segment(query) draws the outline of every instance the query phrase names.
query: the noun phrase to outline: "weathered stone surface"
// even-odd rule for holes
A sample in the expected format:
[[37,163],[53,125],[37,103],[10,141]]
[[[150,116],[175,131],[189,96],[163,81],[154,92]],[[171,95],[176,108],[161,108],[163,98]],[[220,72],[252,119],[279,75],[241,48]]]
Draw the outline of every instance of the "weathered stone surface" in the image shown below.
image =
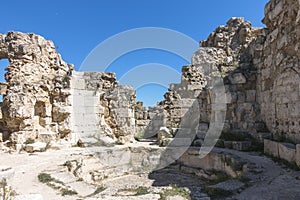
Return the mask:
[[0,93],[1,95],[5,95],[7,91],[7,86],[9,86],[5,83],[0,82]]
[[29,152],[33,152],[38,151],[38,152],[45,151],[47,146],[47,143],[41,142],[36,142],[32,144],[27,144],[25,147],[25,151]]
[[229,191],[233,192],[238,190],[245,186],[246,185],[242,182],[237,180],[227,180],[229,181],[225,181],[212,186],[209,186],[216,189],[221,189],[227,191]]
[[246,79],[244,75],[241,73],[236,73],[232,74],[230,77],[229,75],[229,79],[231,82],[231,84],[242,84],[246,83]]
[[278,143],[278,146],[279,158],[283,159],[291,163],[294,162],[295,162],[296,149],[295,145],[288,143]]
[[300,167],[300,144],[297,144],[296,147],[296,151],[295,160],[296,164]]
[[26,195],[18,195],[14,197],[14,200],[42,200],[44,199],[42,195],[38,194],[30,194]]
[[[34,34],[26,34],[18,32],[10,32],[2,36],[0,52],[1,58],[8,58],[10,62],[5,75],[6,82],[3,86],[0,92],[4,95],[2,107],[3,113],[3,120],[5,123],[4,130],[8,130],[12,136],[10,139],[17,138],[12,135],[24,134],[24,138],[38,138],[40,132],[50,130],[51,124],[55,124],[68,123],[69,114],[59,111],[61,110],[54,111],[55,107],[60,107],[62,111],[64,106],[68,106],[67,98],[69,94],[63,94],[60,90],[69,88],[69,74],[73,71],[73,66],[64,62],[61,57],[56,51],[53,42],[46,40],[42,37]],[[66,132],[58,132],[63,138]],[[34,123],[37,117],[40,123]],[[23,141],[11,141],[15,144]],[[8,88],[5,89],[5,84]]]
[[257,53],[253,55],[257,57],[256,66],[258,69],[257,93],[259,98],[257,100],[261,109],[261,118],[265,121],[268,128],[272,133],[280,135],[283,137],[290,134],[295,136],[291,139],[298,144],[300,141],[295,135],[299,135],[300,126],[299,121],[300,113],[298,109],[300,105],[299,86],[300,77],[299,74],[299,50],[299,37],[293,37],[292,35],[296,36],[300,32],[298,31],[299,21],[296,19],[299,18],[299,1],[295,0],[287,1],[278,1],[272,0],[265,6],[265,17],[263,21],[267,26],[267,30],[257,38],[255,46],[261,45],[264,47],[260,52],[260,58]]
[[173,139],[172,140],[173,136],[170,132],[170,130],[166,127],[161,127],[157,134],[158,142],[159,145],[162,146],[166,146],[170,144]]
[[278,158],[279,157],[279,153],[278,144],[277,142],[265,139],[264,140],[264,153]]
[[251,141],[233,141],[232,144],[232,148],[236,150],[243,151],[251,150],[250,149],[252,144]]
[[[12,168],[8,166],[0,165],[0,181],[2,181],[4,179],[8,180],[12,178],[14,176],[15,170]],[[2,185],[1,187],[3,187]]]
[[[200,168],[204,170],[210,170],[214,169],[215,170],[224,172],[230,176],[232,177],[236,177],[240,174],[242,170],[243,164],[239,163],[240,161],[236,160],[229,155],[224,154],[220,151],[218,150],[214,150],[212,151],[206,156],[204,158],[200,157],[200,153],[198,148],[189,148],[178,160],[178,162],[185,166],[191,167],[194,168]],[[240,169],[233,169],[232,167],[236,165],[236,166],[240,165]]]

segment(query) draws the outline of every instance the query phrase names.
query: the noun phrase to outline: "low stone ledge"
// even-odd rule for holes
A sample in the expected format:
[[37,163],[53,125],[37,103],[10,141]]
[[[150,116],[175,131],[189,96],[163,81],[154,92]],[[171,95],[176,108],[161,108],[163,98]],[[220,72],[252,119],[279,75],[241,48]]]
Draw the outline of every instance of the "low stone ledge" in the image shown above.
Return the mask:
[[279,158],[283,159],[291,163],[294,162],[295,162],[296,148],[294,144],[288,143],[278,143],[278,146]]
[[279,157],[278,144],[277,142],[266,139],[264,139],[264,153],[277,158]]

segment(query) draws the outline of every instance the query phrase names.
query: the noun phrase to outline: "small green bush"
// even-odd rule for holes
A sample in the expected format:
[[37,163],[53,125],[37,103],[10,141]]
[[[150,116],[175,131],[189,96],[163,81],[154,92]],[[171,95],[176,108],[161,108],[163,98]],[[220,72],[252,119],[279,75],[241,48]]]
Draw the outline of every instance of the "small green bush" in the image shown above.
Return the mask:
[[38,176],[38,180],[43,183],[48,183],[52,181],[53,181],[53,179],[50,174],[44,173],[40,173]]
[[144,195],[149,193],[148,188],[141,186],[137,188],[136,191],[135,197],[136,196]]
[[77,191],[66,189],[61,189],[61,193],[63,197],[64,196],[69,195],[70,196],[79,194],[76,192]]
[[172,188],[170,189],[165,189],[160,195],[160,199],[158,200],[166,200],[168,196],[177,196],[175,195],[181,196],[189,200],[191,200],[190,193],[189,191],[184,188],[180,187],[176,185],[171,185]]
[[25,144],[31,144],[35,143],[35,140],[32,138],[28,138],[25,142]]

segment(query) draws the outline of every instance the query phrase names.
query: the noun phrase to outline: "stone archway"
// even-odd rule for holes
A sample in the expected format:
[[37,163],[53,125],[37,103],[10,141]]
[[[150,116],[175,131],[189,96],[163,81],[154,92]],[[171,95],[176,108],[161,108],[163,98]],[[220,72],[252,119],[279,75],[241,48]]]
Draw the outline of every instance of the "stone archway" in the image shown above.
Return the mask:
[[48,134],[49,131],[59,135],[64,135],[70,127],[68,127],[68,121],[69,115],[64,107],[72,105],[67,99],[70,93],[66,91],[70,88],[69,77],[74,67],[64,62],[61,57],[56,51],[55,47],[52,41],[45,40],[43,37],[30,33],[26,34],[18,32],[10,32],[6,34],[0,34],[0,59],[9,59],[9,64],[5,76],[7,87],[1,107],[3,115],[3,121],[10,132],[10,139],[14,144],[19,143],[24,143],[29,138],[34,138],[41,139],[43,134]]

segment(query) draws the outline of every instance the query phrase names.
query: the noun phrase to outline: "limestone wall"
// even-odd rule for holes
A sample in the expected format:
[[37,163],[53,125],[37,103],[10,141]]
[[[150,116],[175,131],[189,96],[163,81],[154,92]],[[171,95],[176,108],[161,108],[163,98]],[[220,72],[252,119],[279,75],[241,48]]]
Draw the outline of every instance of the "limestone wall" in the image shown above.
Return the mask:
[[269,130],[273,135],[275,140],[283,140],[287,139],[296,143],[300,142],[300,74],[299,59],[300,21],[299,0],[284,0],[280,1],[272,0],[265,6],[265,17],[263,21],[267,26],[266,28],[253,28],[249,22],[245,22],[242,18],[232,18],[223,26],[218,27],[214,32],[210,34],[207,40],[200,42],[201,47],[192,57],[192,64],[182,68],[182,80],[180,84],[171,84],[169,90],[165,95],[165,99],[161,104],[167,112],[167,127],[177,127],[186,117],[187,109],[192,105],[185,103],[197,100],[198,105],[199,121],[198,139],[203,139],[210,124],[216,116],[222,115],[222,113],[214,114],[211,108],[214,104],[214,94],[210,92],[210,81],[216,77],[222,77],[225,86],[226,96],[224,100],[227,105],[223,134],[229,133],[235,135],[250,135],[261,141],[263,137],[270,137]]
[[268,128],[274,135],[274,139],[278,139],[285,137],[296,142],[300,142],[300,66],[300,50],[300,2],[296,0],[284,0],[278,1],[272,0],[265,6],[265,17],[263,21],[267,27],[262,33],[256,44],[262,50],[259,55],[255,55],[253,60],[258,69],[258,75],[257,88],[258,96],[257,100],[260,105],[261,111],[261,119],[266,122]]
[[9,137],[13,143],[23,143],[29,138],[34,139],[45,140],[54,139],[58,137],[62,137],[71,132],[68,120],[70,114],[67,108],[72,104],[68,101],[69,91],[69,86],[70,74],[74,67],[64,62],[61,57],[56,51],[55,47],[52,41],[45,40],[43,37],[33,34],[27,34],[16,32],[10,32],[0,36],[0,59],[9,59],[9,65],[6,70],[5,78],[7,82],[7,88],[4,92],[2,108],[3,119],[4,126],[2,132],[12,135]]
[[[231,18],[225,25],[217,27],[209,36],[207,40],[201,41],[199,50],[192,55],[191,64],[182,68],[182,75],[180,84],[170,84],[168,92],[164,95],[165,99],[156,106],[146,110],[143,105],[135,102],[135,90],[128,86],[117,85],[115,74],[109,73],[92,73],[74,72],[73,66],[65,63],[57,52],[53,43],[38,35],[15,32],[0,35],[0,59],[8,59],[10,64],[5,75],[6,83],[0,83],[0,93],[4,95],[0,124],[3,140],[9,139],[14,144],[23,143],[30,138],[47,142],[61,138],[77,140],[83,134],[91,141],[105,135],[107,141],[117,142],[122,144],[132,139],[133,135],[145,134],[150,137],[156,135],[161,127],[168,127],[174,135],[180,129],[185,130],[187,135],[195,130],[197,136],[194,144],[201,145],[211,124],[221,118],[225,118],[222,136],[229,134],[236,136],[250,135],[262,141],[262,137],[273,135],[275,140],[287,139],[295,143],[300,143],[300,59],[300,4],[298,0],[272,0],[265,6],[265,16],[263,20],[267,28],[253,28],[250,22],[245,22],[243,18]],[[226,112],[216,107],[216,100],[218,95],[222,95],[223,101],[226,105]],[[219,94],[215,89],[219,87],[216,80],[222,80],[225,88],[224,94]]]
[[[233,18],[228,21],[226,25],[218,27],[205,41],[201,41],[201,47],[192,57],[192,65],[182,67],[182,78],[180,84],[171,84],[168,91],[165,95],[165,100],[161,103],[168,114],[167,121],[167,127],[183,128],[179,125],[194,112],[198,113],[198,130],[196,130],[197,138],[196,143],[201,144],[211,123],[214,122],[224,115],[225,121],[223,133],[236,134],[244,135],[249,134],[253,135],[265,131],[265,127],[259,116],[260,111],[259,106],[256,100],[256,75],[257,71],[252,62],[252,58],[250,54],[250,46],[261,30],[253,28],[249,22],[245,22],[243,18]],[[225,93],[222,97],[222,102],[227,105],[226,112],[218,110],[212,110],[216,103],[216,95],[221,95],[214,91],[218,86],[214,82],[220,80],[224,83]]]
[[32,141],[53,142],[62,139],[75,143],[80,139],[86,139],[85,142],[92,143],[99,142],[99,138],[106,136],[105,142],[120,143],[125,143],[132,139],[135,132],[135,120],[134,116],[135,96],[135,90],[131,87],[118,85],[115,74],[111,73],[97,72],[75,72],[72,65],[65,63],[57,52],[52,41],[45,40],[43,37],[33,34],[27,34],[16,32],[10,32],[7,34],[0,34],[0,59],[9,59],[9,64],[5,78],[7,83],[1,83],[1,93],[4,97],[1,106],[2,115],[0,121],[1,140],[9,140],[13,144],[24,144],[28,140]]

